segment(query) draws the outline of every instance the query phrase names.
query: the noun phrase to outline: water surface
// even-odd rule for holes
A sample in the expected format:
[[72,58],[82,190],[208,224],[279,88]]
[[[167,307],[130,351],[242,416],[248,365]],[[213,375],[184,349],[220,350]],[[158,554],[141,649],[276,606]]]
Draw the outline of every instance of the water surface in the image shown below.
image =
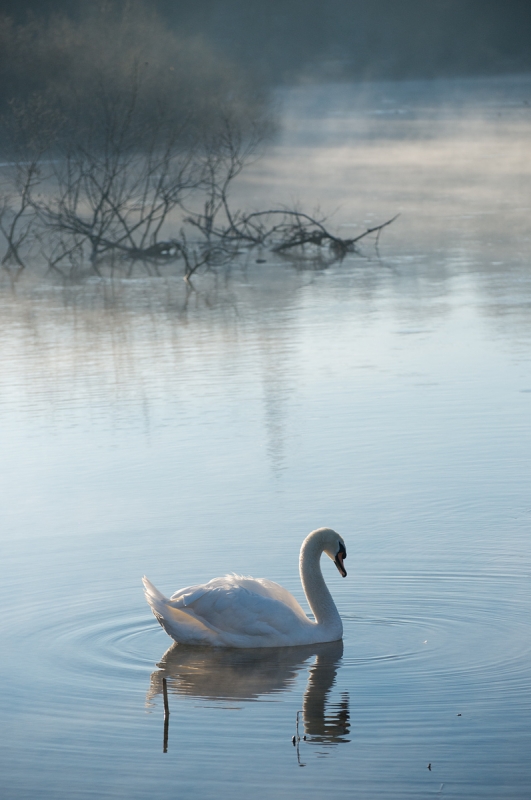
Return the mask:
[[[301,798],[528,797],[531,695],[530,583],[531,291],[529,256],[531,81],[523,78],[503,81],[296,89],[285,98],[285,128],[278,142],[242,183],[238,198],[260,207],[274,197],[337,208],[334,224],[353,229],[402,213],[374,248],[335,264],[268,258],[263,266],[252,253],[218,274],[198,275],[190,292],[177,274],[60,286],[51,281],[4,286],[0,299],[0,402],[2,498],[2,798],[31,798]],[[347,540],[349,577],[342,581],[331,563],[322,566],[345,623],[344,642],[313,648],[234,653],[172,646],[143,601],[140,578],[144,573],[165,592],[231,571],[277,579],[304,604],[296,567],[302,537],[320,525],[335,527]],[[165,753],[161,678],[168,681],[171,714]],[[293,746],[298,710],[301,741]]]

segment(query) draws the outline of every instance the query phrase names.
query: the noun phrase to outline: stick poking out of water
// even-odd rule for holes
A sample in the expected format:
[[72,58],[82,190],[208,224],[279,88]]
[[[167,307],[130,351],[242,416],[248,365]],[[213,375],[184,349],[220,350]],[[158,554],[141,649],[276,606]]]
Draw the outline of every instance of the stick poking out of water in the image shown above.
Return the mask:
[[164,677],[162,680],[163,688],[164,710],[164,718],[169,717],[170,713],[168,701],[167,683],[167,679]]
[[163,677],[162,681],[163,687],[164,713],[164,731],[163,752],[166,753],[168,748],[169,718],[170,714],[168,699],[167,684],[167,679]]

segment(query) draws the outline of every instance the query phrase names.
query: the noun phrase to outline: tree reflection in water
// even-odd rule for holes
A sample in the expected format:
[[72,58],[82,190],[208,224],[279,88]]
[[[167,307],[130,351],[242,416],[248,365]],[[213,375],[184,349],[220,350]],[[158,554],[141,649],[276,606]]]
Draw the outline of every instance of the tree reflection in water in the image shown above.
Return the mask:
[[[147,698],[148,703],[163,692],[163,679],[167,680],[168,693],[220,701],[235,700],[254,700],[262,696],[291,690],[309,658],[316,656],[309,670],[308,682],[304,694],[302,715],[306,742],[333,745],[349,741],[350,721],[348,692],[343,692],[338,703],[329,704],[329,695],[335,683],[343,652],[343,641],[297,647],[265,648],[247,650],[195,647],[175,644],[166,651],[158,665],[159,669],[152,673]],[[165,747],[167,743],[168,725],[165,729]]]

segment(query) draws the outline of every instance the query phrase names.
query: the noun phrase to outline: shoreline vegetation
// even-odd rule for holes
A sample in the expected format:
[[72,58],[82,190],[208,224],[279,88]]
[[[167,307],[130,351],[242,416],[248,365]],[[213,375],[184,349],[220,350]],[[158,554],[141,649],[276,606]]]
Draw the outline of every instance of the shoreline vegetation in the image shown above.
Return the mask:
[[245,249],[260,247],[279,253],[326,251],[326,258],[334,262],[355,251],[360,240],[372,234],[377,238],[393,218],[350,239],[340,238],[326,227],[326,217],[297,208],[274,208],[250,211],[231,208],[229,193],[234,180],[255,160],[275,132],[275,121],[266,87],[247,77],[200,38],[182,38],[167,28],[155,11],[135,2],[119,6],[97,5],[76,22],[64,16],[51,17],[45,24],[33,20],[19,25],[0,17],[0,37],[4,62],[10,61],[12,92],[1,99],[0,234],[3,241],[0,262],[13,284],[36,259],[63,280],[116,271],[130,276],[138,265],[157,275],[159,265],[180,262],[187,282],[199,270],[228,262]]

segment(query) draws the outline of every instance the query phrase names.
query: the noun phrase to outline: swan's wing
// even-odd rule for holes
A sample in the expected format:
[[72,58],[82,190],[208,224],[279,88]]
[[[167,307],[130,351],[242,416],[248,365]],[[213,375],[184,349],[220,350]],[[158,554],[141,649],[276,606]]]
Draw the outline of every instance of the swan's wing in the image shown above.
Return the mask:
[[280,634],[288,637],[300,629],[301,623],[307,625],[309,621],[298,603],[289,592],[273,582],[232,575],[215,579],[204,585],[185,588],[171,598],[170,605],[176,608],[184,608],[198,620],[222,634],[232,634],[248,637],[266,637]]
[[220,578],[214,579],[207,583],[184,588],[173,594],[170,599],[172,606],[174,603],[176,608],[191,607],[201,597],[213,590],[220,588],[226,590],[239,587],[263,597],[277,600],[288,607],[297,615],[306,621],[308,619],[303,609],[293,595],[281,585],[267,579],[256,579],[233,574]]
[[279,600],[292,609],[297,614],[308,620],[307,615],[295,597],[286,589],[282,586],[274,582],[267,579],[258,579],[255,581],[252,579],[255,583],[261,584],[267,592],[269,596]]
[[214,579],[205,584],[199,584],[183,588],[171,595],[169,603],[177,608],[182,608],[187,607],[206,592],[220,584],[223,579],[220,578]]
[[212,590],[194,602],[191,608],[197,618],[221,633],[249,637],[267,637],[281,634],[288,637],[300,630],[302,620],[289,607],[277,600],[251,592],[242,587],[233,587],[228,590],[220,588]]

